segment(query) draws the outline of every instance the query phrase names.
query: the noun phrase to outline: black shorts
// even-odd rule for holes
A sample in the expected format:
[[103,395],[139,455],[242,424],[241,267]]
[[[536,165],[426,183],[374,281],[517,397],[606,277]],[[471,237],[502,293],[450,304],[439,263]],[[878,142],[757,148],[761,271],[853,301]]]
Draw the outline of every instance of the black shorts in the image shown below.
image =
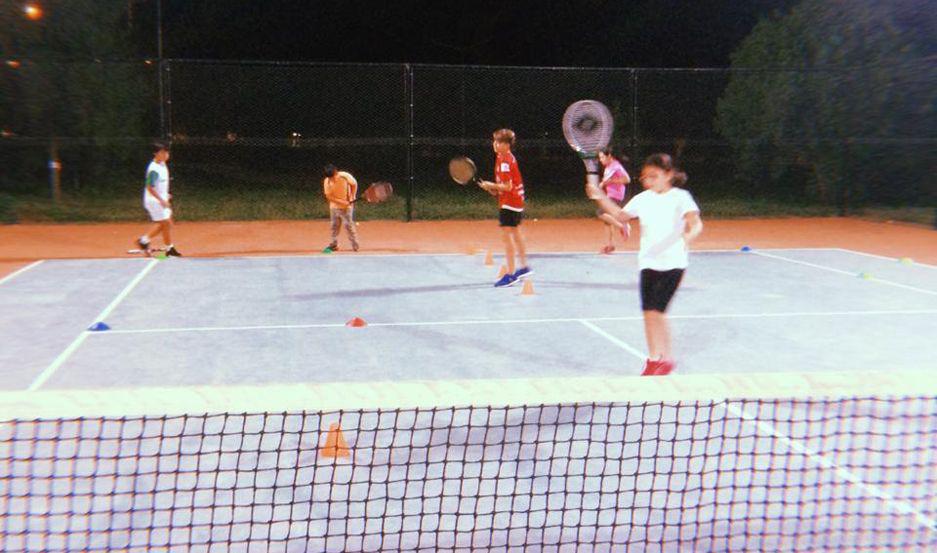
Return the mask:
[[504,227],[517,227],[520,225],[523,218],[523,212],[514,211],[509,209],[501,208],[499,214],[499,226]]
[[684,269],[674,269],[666,271],[657,271],[649,269],[643,269],[640,273],[640,283],[642,310],[665,312],[681,281],[684,273]]

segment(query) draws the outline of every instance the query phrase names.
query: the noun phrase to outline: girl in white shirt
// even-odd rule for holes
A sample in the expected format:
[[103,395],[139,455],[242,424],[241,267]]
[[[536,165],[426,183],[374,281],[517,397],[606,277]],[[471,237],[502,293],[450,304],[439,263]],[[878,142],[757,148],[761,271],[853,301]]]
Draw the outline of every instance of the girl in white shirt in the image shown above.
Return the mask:
[[670,330],[666,317],[666,310],[678,287],[688,263],[687,245],[701,233],[703,227],[699,208],[688,191],[677,187],[686,183],[687,175],[675,166],[671,156],[662,153],[649,156],[645,161],[639,180],[645,190],[632,198],[623,208],[619,207],[594,185],[586,185],[587,196],[598,203],[599,207],[623,224],[635,218],[640,220],[641,240],[638,258],[642,307],[649,354],[642,375],[669,375],[675,365],[672,355]]

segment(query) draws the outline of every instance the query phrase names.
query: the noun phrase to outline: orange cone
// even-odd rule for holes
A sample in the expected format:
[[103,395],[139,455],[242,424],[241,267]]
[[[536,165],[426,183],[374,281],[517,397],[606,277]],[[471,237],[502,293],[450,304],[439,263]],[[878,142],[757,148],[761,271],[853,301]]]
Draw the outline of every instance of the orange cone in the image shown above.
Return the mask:
[[521,295],[535,295],[533,287],[533,283],[531,279],[526,279],[525,278]]
[[346,326],[351,327],[364,327],[368,325],[361,317],[355,317],[346,322]]
[[491,250],[487,250],[485,259],[484,264],[487,266],[491,266],[494,264],[492,251]]
[[338,423],[332,423],[326,437],[325,443],[319,450],[320,455],[325,458],[346,458],[350,457],[350,451]]

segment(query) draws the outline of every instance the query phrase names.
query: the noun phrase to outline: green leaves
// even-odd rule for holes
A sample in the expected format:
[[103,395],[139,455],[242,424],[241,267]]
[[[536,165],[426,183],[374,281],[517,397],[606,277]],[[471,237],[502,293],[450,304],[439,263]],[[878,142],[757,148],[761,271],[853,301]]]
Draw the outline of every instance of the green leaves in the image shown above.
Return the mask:
[[[919,182],[928,181],[927,155],[920,145],[934,146],[936,65],[927,61],[927,29],[937,22],[931,10],[925,10],[920,3],[898,2],[804,0],[787,14],[761,21],[732,56],[734,74],[718,105],[717,128],[735,149],[741,175],[767,187],[793,184],[805,193],[825,201],[923,201]],[[907,182],[888,185],[896,172],[907,176]]]

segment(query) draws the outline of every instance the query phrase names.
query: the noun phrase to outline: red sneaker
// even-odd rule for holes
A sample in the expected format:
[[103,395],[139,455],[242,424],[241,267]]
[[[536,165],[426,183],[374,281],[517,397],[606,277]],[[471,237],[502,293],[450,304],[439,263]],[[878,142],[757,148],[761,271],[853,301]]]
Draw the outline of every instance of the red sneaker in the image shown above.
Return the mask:
[[605,245],[600,251],[601,254],[610,254],[615,251],[615,247],[612,245]]
[[646,361],[644,369],[641,376],[664,376],[669,374],[675,369],[675,363],[673,360],[663,359],[653,360],[649,358]]
[[655,376],[660,365],[661,361],[648,358],[646,361],[643,372],[642,371],[641,376]]
[[672,360],[665,360],[661,359],[658,363],[656,372],[653,374],[656,376],[663,376],[668,375],[674,370],[675,366],[675,362]]

